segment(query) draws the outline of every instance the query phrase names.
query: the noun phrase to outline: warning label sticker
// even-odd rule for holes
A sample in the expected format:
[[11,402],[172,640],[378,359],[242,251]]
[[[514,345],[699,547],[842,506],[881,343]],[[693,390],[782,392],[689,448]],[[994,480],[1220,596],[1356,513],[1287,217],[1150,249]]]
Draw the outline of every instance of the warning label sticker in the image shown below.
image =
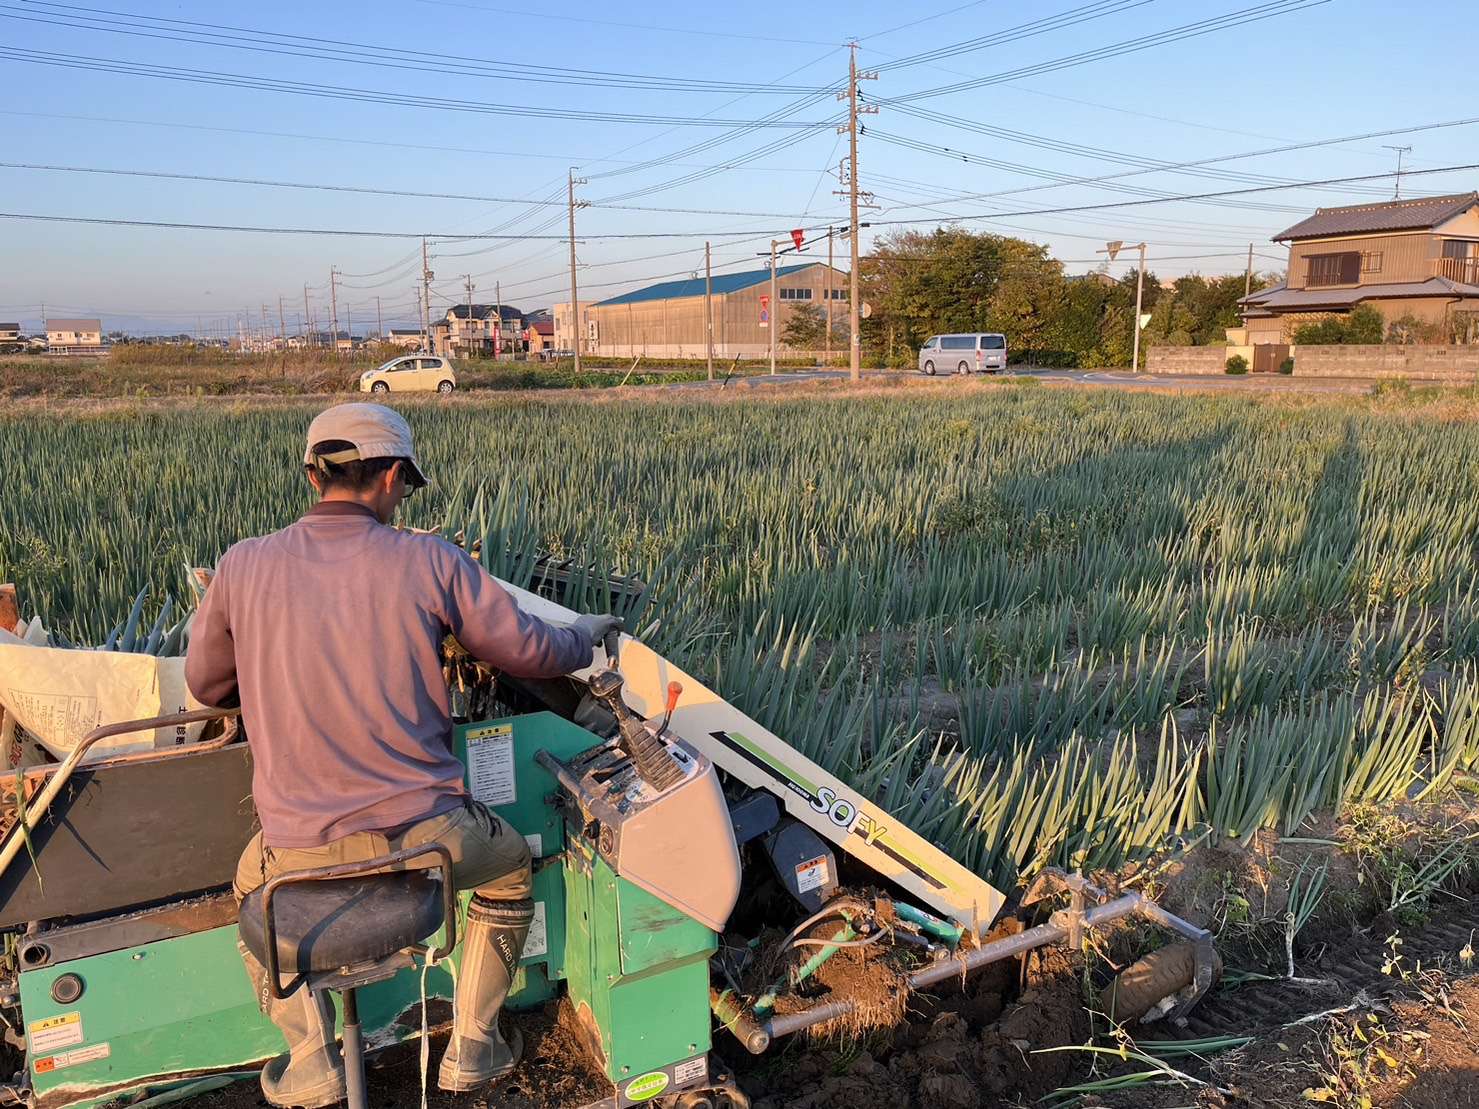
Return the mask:
[[707,1077],[707,1056],[705,1055],[677,1064],[673,1068],[674,1084],[681,1086],[693,1081],[701,1080]]
[[527,958],[547,955],[548,951],[548,942],[546,922],[546,904],[542,901],[537,901],[534,906],[534,915],[523,950],[522,957]]
[[38,1059],[34,1067],[36,1073],[41,1074],[107,1058],[111,1055],[110,1043],[103,1043],[60,1053]]
[[84,1039],[83,1029],[80,1012],[73,1012],[32,1022],[28,1026],[31,1051],[37,1053],[49,1052],[82,1043]]
[[466,735],[468,767],[471,793],[476,800],[490,806],[513,804],[517,799],[514,765],[513,728],[511,723],[470,730]]
[[542,834],[536,833],[527,835],[524,837],[529,848],[531,855],[534,859],[542,858]]
[[803,893],[822,888],[830,884],[830,875],[827,858],[823,856],[798,864],[795,871],[798,891]]

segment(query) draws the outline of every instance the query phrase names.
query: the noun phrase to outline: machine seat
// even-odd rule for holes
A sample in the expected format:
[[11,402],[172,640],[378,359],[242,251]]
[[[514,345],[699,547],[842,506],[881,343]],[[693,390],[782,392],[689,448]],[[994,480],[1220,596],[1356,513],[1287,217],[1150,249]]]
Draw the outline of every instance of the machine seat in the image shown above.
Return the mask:
[[[312,881],[284,885],[275,892],[272,902],[280,973],[287,974],[327,971],[384,958],[426,939],[444,923],[444,912],[441,885],[434,871],[412,870],[358,877]],[[265,966],[267,945],[262,886],[249,894],[241,904],[238,927],[242,942]]]

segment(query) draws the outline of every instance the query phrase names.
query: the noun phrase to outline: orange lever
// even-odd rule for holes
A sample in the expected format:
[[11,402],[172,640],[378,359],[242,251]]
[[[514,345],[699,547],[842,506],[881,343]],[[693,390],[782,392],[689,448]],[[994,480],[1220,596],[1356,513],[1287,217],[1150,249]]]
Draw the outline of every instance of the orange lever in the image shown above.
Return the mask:
[[667,692],[666,711],[667,715],[671,716],[676,707],[683,688],[679,682],[674,681],[669,683]]

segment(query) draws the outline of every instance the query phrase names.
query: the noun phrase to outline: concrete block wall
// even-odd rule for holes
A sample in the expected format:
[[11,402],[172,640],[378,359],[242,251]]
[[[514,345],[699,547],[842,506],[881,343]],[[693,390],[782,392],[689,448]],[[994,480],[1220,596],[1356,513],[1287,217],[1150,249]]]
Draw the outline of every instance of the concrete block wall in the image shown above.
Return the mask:
[[1146,361],[1147,371],[1154,374],[1187,375],[1199,375],[1224,374],[1229,351],[1227,347],[1220,345],[1202,347],[1168,346],[1150,347],[1147,352]]
[[1369,345],[1306,345],[1293,348],[1295,377],[1402,378],[1460,384],[1474,384],[1479,377],[1479,346],[1469,345],[1439,346]]

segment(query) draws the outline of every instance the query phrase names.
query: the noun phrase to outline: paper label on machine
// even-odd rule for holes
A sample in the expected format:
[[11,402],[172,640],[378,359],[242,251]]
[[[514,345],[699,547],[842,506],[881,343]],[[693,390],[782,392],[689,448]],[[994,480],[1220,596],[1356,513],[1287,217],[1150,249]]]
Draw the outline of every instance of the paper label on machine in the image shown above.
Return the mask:
[[471,793],[476,800],[486,805],[497,806],[512,804],[517,801],[512,726],[504,724],[469,731],[466,737],[469,780]]
[[31,1050],[36,1053],[48,1052],[82,1043],[84,1039],[84,1035],[80,1012],[73,1012],[32,1022],[28,1027]]
[[708,1062],[706,1054],[673,1066],[674,1083],[679,1086],[706,1078],[708,1069]]
[[803,893],[826,887],[831,883],[827,858],[823,856],[809,860],[798,865],[795,870],[798,891]]
[[102,1043],[61,1053],[36,1060],[34,1067],[36,1073],[41,1074],[63,1069],[81,1064],[109,1058],[111,1054],[111,1047],[109,1043]]
[[534,906],[534,914],[521,957],[525,959],[548,955],[548,943],[546,921],[546,903],[538,900]]

